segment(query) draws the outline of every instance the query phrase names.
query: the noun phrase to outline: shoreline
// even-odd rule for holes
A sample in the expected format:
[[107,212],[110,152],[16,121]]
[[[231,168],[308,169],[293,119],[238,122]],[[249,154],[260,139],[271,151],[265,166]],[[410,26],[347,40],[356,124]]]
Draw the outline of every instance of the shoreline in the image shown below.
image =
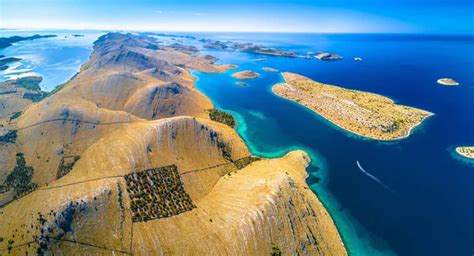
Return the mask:
[[[243,141],[252,155],[266,159],[277,159],[282,157],[291,152],[299,150],[303,151],[309,156],[310,160],[307,167],[305,168],[306,176],[304,179],[304,184],[311,192],[322,207],[322,210],[327,213],[332,224],[335,228],[339,236],[339,241],[342,245],[348,255],[352,255],[347,244],[350,240],[341,232],[346,228],[337,224],[336,221],[335,214],[329,211],[331,203],[339,204],[340,203],[334,200],[322,199],[320,195],[315,190],[310,187],[315,184],[323,184],[322,187],[325,187],[324,183],[329,181],[326,179],[320,183],[316,183],[312,184],[308,183],[308,179],[310,178],[311,174],[309,170],[309,166],[319,167],[321,173],[327,169],[325,161],[321,159],[322,157],[315,154],[314,150],[300,146],[290,146],[274,151],[262,151],[257,148],[256,144],[252,143],[250,139],[247,135],[247,123],[242,115],[234,111],[222,107],[209,96],[198,86],[196,86],[200,80],[199,75],[201,72],[197,71],[193,71],[192,76],[196,78],[194,85],[196,89],[209,98],[216,109],[232,114],[234,116],[235,124],[234,128]],[[328,195],[328,199],[334,196]],[[324,194],[328,194],[328,191],[325,191]]]
[[[309,78],[293,73],[282,73],[283,82],[277,83],[270,87],[271,92],[280,98],[286,99],[307,109],[345,132],[362,138],[384,142],[391,142],[401,140],[407,138],[412,135],[415,128],[419,126],[429,117],[435,115],[434,113],[424,110],[409,106],[398,104],[392,99],[375,93],[348,89],[342,87],[320,83]],[[351,120],[350,116],[358,117],[357,121]],[[374,114],[378,114],[378,119],[371,118]],[[291,80],[294,84],[287,82],[287,78]],[[332,111],[336,108],[340,110],[339,112]],[[386,127],[385,122],[391,125]],[[391,128],[395,125],[395,129]]]
[[[340,211],[342,206],[328,187],[328,183],[330,182],[328,162],[319,152],[317,148],[309,148],[302,145],[295,144],[284,147],[272,147],[268,148],[256,143],[252,143],[252,134],[248,132],[247,124],[243,116],[237,112],[222,107],[216,99],[210,97],[212,103],[216,108],[232,114],[236,121],[237,125],[235,128],[239,135],[247,146],[252,155],[258,156],[269,159],[278,158],[289,152],[296,150],[302,150],[306,152],[312,160],[306,171],[311,175],[305,181],[308,187],[317,197],[327,211],[338,231],[343,244],[349,255],[364,255],[368,252],[372,255],[394,255],[390,245],[385,240],[379,241],[383,244],[383,248],[377,249],[370,245],[373,240],[374,234],[364,228],[360,222],[348,211]],[[312,115],[328,125],[333,125],[330,121],[304,106],[295,102],[279,96],[272,92],[271,85],[266,85],[265,91],[278,98],[285,100]],[[196,71],[192,75],[197,78],[196,88],[206,95],[207,88],[201,78],[201,75],[207,76],[211,74],[208,74]],[[337,126],[331,128],[341,129],[345,136],[350,136],[359,140],[364,140],[366,138],[354,135]],[[315,175],[322,179],[318,182],[309,183],[310,179]],[[278,76],[278,81],[274,84],[284,82],[281,76]],[[230,71],[225,74],[230,76]]]
[[415,124],[408,129],[407,133],[402,136],[392,139],[378,139],[370,137],[348,130],[333,122],[327,118],[315,111],[314,111],[306,106],[295,101],[284,97],[278,94],[273,91],[273,86],[280,84],[281,83],[277,83],[272,86],[270,91],[276,96],[282,99],[286,100],[290,102],[306,109],[312,113],[313,114],[315,114],[326,121],[331,125],[333,125],[342,131],[360,138],[360,139],[364,139],[383,142],[394,142],[402,140],[408,138],[411,134],[412,136],[412,131],[422,125],[424,121],[425,121],[430,117],[434,116],[435,114],[430,112],[430,113],[419,122]]
[[[464,159],[471,161],[474,161],[474,154],[470,152],[462,152],[463,150],[474,151],[474,146],[456,146],[454,149],[455,153],[459,156],[460,156]],[[469,154],[473,154],[472,156]]]

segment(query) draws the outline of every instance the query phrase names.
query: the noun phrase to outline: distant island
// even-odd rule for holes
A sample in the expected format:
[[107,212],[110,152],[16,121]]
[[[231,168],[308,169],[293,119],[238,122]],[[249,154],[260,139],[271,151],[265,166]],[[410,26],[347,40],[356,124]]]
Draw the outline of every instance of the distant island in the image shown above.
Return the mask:
[[236,43],[232,46],[240,51],[258,54],[286,57],[297,57],[296,53],[279,49],[278,48],[266,47],[262,45],[257,45],[250,43]]
[[259,45],[251,43],[244,43],[228,41],[225,42],[217,40],[205,39],[201,39],[200,42],[205,43],[204,48],[220,50],[226,50],[231,49],[250,53],[266,55],[285,57],[298,57],[297,53],[276,48],[263,46],[264,45]]
[[278,70],[270,67],[263,67],[262,69],[269,72],[278,72]]
[[467,158],[474,159],[474,146],[462,146],[460,147],[456,147],[455,149],[456,153],[457,153],[462,156]]
[[56,35],[39,35],[37,34],[32,36],[26,37],[18,36],[8,37],[4,37],[0,38],[0,49],[6,48],[10,46],[14,43],[27,40],[33,40],[43,38],[47,38],[56,37]]
[[272,89],[275,94],[303,105],[332,122],[336,125],[348,131],[361,136],[373,139],[382,140],[394,140],[404,138],[410,135],[411,130],[432,114],[430,112],[406,106],[396,104],[390,99],[386,97],[372,93],[347,89],[341,87],[320,83],[303,76],[297,74],[284,72],[282,74],[285,80],[286,84],[276,84]]
[[324,52],[322,53],[321,53],[315,56],[317,59],[324,60],[339,60],[343,58],[343,57],[337,54],[332,53],[328,53]]
[[442,79],[438,79],[437,82],[439,84],[447,86],[455,86],[460,85],[458,84],[460,83],[455,80],[451,78],[440,78]]
[[213,49],[223,50],[228,48],[230,47],[223,42],[216,40],[218,41],[214,41],[210,40],[209,42],[207,40],[205,40],[200,42],[208,42],[208,43],[203,46],[204,48]]
[[253,79],[258,77],[261,75],[258,73],[250,70],[246,70],[244,71],[237,72],[231,75],[234,76],[232,77],[239,79]]

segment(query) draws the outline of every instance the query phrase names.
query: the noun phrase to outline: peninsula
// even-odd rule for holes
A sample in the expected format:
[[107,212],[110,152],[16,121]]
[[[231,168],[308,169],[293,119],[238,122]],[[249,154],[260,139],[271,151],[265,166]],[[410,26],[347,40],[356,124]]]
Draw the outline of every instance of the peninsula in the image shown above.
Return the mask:
[[297,74],[284,72],[286,73],[282,73],[285,83],[275,85],[272,89],[274,93],[282,97],[296,102],[310,109],[346,131],[368,138],[380,140],[395,140],[404,138],[410,135],[411,130],[432,114],[430,112],[406,106],[396,104],[390,99],[386,97],[372,93],[347,89],[337,86],[320,83],[303,76]]
[[4,37],[0,38],[0,49],[6,48],[10,46],[14,43],[27,40],[33,40],[37,39],[44,38],[56,37],[56,35],[39,35],[37,34],[32,36],[26,37],[18,36],[8,37]]
[[[20,110],[2,112],[2,118],[14,121],[0,128],[0,220],[0,240],[0,254],[27,255],[111,255],[270,255],[274,250],[286,255],[348,255],[330,215],[306,183],[309,156],[304,151],[293,151],[279,158],[263,159],[252,156],[243,140],[234,129],[235,121],[230,114],[215,109],[210,99],[195,88],[195,80],[189,69],[210,73],[226,72],[226,66],[213,64],[216,59],[190,52],[190,48],[159,44],[154,37],[132,34],[109,33],[100,37],[95,43],[89,60],[72,79],[38,102],[26,101]],[[31,89],[35,89],[34,84],[14,81],[4,85],[5,93],[21,96]],[[0,95],[1,103],[10,99]]]
[[474,146],[463,146],[461,147],[456,147],[455,149],[456,153],[457,153],[462,156],[467,158],[474,159]]
[[237,79],[245,79],[243,80],[253,79],[258,77],[261,75],[258,73],[250,70],[247,70],[243,71],[237,72],[231,75]]

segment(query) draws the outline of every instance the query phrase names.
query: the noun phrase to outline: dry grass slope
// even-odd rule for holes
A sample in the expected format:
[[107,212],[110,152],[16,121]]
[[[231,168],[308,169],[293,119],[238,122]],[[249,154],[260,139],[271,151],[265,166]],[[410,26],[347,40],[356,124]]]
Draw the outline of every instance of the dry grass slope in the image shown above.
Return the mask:
[[16,131],[16,141],[0,142],[0,183],[9,187],[0,190],[0,255],[50,254],[191,255],[269,255],[276,245],[284,254],[329,255],[346,255],[345,250],[336,228],[329,215],[313,193],[305,186],[306,168],[309,158],[303,151],[293,152],[279,159],[259,159],[251,156],[243,141],[231,126],[210,120],[208,109],[214,109],[210,100],[194,88],[194,79],[186,68],[190,68],[205,72],[223,72],[231,66],[214,66],[214,58],[194,54],[193,48],[178,46],[171,47],[158,44],[151,38],[127,34],[110,33],[99,38],[89,61],[81,67],[81,71],[59,90],[37,103],[30,102],[21,107],[22,113],[9,124],[9,129]]

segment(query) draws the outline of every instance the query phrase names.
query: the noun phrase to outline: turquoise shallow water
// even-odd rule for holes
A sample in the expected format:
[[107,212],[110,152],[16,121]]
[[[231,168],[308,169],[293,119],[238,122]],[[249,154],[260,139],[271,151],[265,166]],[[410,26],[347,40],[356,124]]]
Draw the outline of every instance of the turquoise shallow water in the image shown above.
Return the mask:
[[[293,149],[302,149],[308,152],[313,160],[308,170],[310,175],[307,182],[328,209],[336,223],[347,247],[352,255],[468,255],[474,252],[474,192],[472,184],[474,177],[474,164],[453,154],[454,145],[474,145],[474,81],[472,71],[474,67],[474,46],[472,37],[405,36],[399,35],[328,35],[238,34],[238,40],[263,43],[297,51],[334,51],[346,57],[343,61],[323,62],[313,59],[291,59],[232,52],[212,51],[204,52],[220,58],[220,62],[236,64],[241,67],[235,71],[250,69],[263,74],[259,78],[247,81],[248,86],[239,87],[231,76],[234,70],[223,74],[208,74],[193,72],[198,79],[196,87],[211,98],[216,107],[234,113],[238,123],[237,130],[254,154],[266,157],[278,157]],[[269,88],[282,80],[280,74],[261,70],[266,66],[302,74],[318,81],[381,94],[389,97],[400,103],[428,110],[435,114],[414,130],[409,138],[392,142],[381,142],[362,138],[346,132],[299,105],[274,95]],[[461,82],[461,86],[448,88],[436,84],[436,79],[447,76],[455,78]],[[384,187],[359,170],[356,161],[389,188]],[[223,40],[232,40],[232,34],[209,34],[205,36]],[[356,55],[365,59],[361,62],[352,61]],[[461,56],[452,52],[464,52]]]

